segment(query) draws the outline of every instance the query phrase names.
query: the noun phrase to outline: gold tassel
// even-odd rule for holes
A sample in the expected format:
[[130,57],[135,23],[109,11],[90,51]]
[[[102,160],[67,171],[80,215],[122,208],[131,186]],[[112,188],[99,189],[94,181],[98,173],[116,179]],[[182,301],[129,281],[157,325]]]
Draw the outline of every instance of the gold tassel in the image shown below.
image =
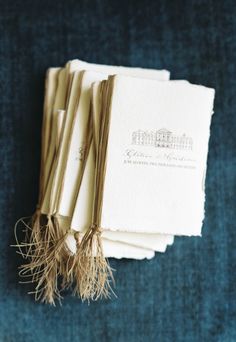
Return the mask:
[[79,246],[78,252],[78,256],[79,278],[79,290],[80,296],[82,300],[96,300],[101,297],[108,298],[113,291],[111,287],[111,282],[115,283],[114,280],[112,270],[108,262],[104,256],[103,252],[101,236],[101,231],[97,225],[93,225],[85,234]]
[[[27,241],[19,244],[17,239],[17,246],[21,255],[30,261],[20,267],[19,275],[24,278],[28,278],[31,280],[25,282],[36,283],[35,291],[29,293],[35,294],[35,300],[38,300],[55,305],[57,299],[60,302],[62,298],[61,293],[63,289],[70,288],[75,281],[73,294],[80,296],[82,300],[96,300],[100,298],[109,298],[113,292],[111,285],[114,281],[112,270],[103,253],[101,231],[97,225],[91,226],[80,241],[80,233],[69,230],[63,232],[60,228],[56,218],[51,215],[43,216],[38,209],[32,218],[31,225],[27,224],[22,219],[17,222],[24,222],[26,230]],[[69,234],[74,234],[76,241],[76,251],[75,256],[70,252],[66,244],[66,239]],[[62,282],[59,290],[58,279],[62,275]],[[42,224],[45,219],[46,223]]]
[[[61,300],[60,290],[58,284],[58,277],[60,274],[64,275],[62,264],[64,263],[66,250],[65,242],[68,232],[65,233],[61,231],[56,220],[52,215],[48,215],[46,224],[42,225],[41,223],[42,219],[41,215],[37,211],[32,220],[32,228],[27,224],[27,231],[26,235],[31,235],[28,237],[28,241],[17,245],[23,257],[30,260],[27,264],[20,266],[19,276],[26,278],[30,278],[29,282],[36,283],[35,291],[29,293],[35,294],[35,300],[40,300],[55,305],[55,299]],[[21,250],[25,248],[25,253]]]

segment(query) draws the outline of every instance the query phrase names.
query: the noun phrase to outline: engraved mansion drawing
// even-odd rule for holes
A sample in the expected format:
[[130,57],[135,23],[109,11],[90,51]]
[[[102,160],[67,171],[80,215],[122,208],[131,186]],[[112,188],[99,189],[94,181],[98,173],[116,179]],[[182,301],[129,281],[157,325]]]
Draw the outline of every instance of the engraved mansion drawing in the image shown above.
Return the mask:
[[187,136],[184,134],[180,136],[174,134],[170,131],[164,128],[161,129],[156,131],[146,131],[138,130],[132,133],[132,145],[152,146],[161,148],[165,148],[185,150],[192,150],[193,146],[193,142],[192,138]]

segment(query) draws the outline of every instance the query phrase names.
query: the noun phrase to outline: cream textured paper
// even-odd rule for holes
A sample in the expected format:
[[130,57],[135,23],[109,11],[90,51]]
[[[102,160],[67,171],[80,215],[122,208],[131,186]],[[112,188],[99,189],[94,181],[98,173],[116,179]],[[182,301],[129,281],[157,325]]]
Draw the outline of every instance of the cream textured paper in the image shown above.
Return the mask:
[[102,209],[101,225],[103,229],[136,232],[160,233],[178,235],[201,235],[201,229],[204,216],[204,200],[205,196],[202,185],[206,167],[209,133],[214,97],[214,90],[201,86],[194,85],[183,82],[161,82],[137,79],[121,76],[116,76],[114,85],[110,118],[110,125],[108,142],[106,171]]
[[[108,240],[110,239],[102,238],[104,256],[107,258],[115,258],[119,259],[123,258],[136,259],[140,260],[143,259],[149,259],[153,258],[155,254],[154,251],[146,248],[141,248],[124,243]],[[71,253],[75,254],[76,250],[76,242],[73,235],[69,234],[66,240],[66,242],[68,247],[71,252]],[[58,217],[58,220],[61,227],[65,230],[70,226],[70,220],[67,219],[62,217]]]
[[86,70],[108,74],[112,75],[117,74],[126,75],[135,77],[160,80],[161,81],[165,81],[169,80],[170,76],[170,72],[166,70],[146,69],[147,68],[131,67],[117,66],[97,64],[89,63],[76,59],[67,63],[68,71],[69,73],[73,73],[75,71]]
[[[107,258],[113,258],[120,259],[124,258],[140,260],[145,259],[149,259],[153,258],[155,254],[154,251],[142,248],[140,248],[127,244],[109,240],[105,239],[102,240],[103,245],[103,249],[104,255]],[[70,246],[72,253],[76,253],[76,243],[74,238],[70,235],[67,239],[67,245]]]

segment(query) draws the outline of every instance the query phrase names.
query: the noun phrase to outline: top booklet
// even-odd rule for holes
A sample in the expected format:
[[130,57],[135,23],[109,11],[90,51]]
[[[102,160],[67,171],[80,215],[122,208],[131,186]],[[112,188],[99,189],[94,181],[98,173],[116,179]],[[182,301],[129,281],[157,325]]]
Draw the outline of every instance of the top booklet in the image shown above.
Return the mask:
[[204,187],[211,119],[213,111],[214,89],[196,85],[183,81],[162,82],[116,75],[110,77],[104,84],[102,96],[102,120],[99,135],[98,158],[96,162],[95,192],[94,199],[93,224],[103,229],[119,231],[195,236],[201,234],[202,223],[204,218],[204,206],[205,196]]

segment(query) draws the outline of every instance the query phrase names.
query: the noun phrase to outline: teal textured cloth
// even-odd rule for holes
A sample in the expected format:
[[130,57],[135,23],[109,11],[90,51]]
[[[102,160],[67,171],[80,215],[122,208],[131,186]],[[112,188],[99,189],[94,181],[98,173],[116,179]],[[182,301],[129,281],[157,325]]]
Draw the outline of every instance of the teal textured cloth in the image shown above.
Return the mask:
[[[0,197],[0,341],[13,342],[94,341],[123,342],[166,341],[195,342],[209,341],[229,342],[236,341],[236,207],[236,22],[236,8],[234,0],[216,1],[212,0],[134,1],[83,1],[9,0],[0,2],[0,114],[1,165]],[[35,302],[32,296],[26,295],[31,286],[18,284],[17,267],[23,261],[9,245],[14,243],[13,223],[20,217],[32,214],[37,200],[40,156],[40,140],[42,117],[45,70],[50,66],[62,66],[68,59],[78,58],[97,63],[170,69],[172,79],[187,79],[192,82],[216,88],[215,113],[212,124],[206,183],[206,215],[202,238],[176,238],[174,245],[163,255],[159,254],[151,261],[111,260],[112,265],[117,271],[115,275],[118,298],[110,301],[99,301],[86,305],[65,292],[63,306],[51,307]]]

